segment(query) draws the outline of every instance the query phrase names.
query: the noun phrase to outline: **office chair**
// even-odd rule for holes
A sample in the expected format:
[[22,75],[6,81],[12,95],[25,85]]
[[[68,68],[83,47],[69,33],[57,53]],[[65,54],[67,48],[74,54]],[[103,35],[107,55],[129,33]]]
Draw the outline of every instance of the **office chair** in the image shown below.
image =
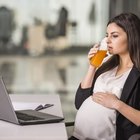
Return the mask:
[[4,6],[1,6],[0,9],[0,43],[1,41],[4,45],[6,44],[10,41],[12,34],[15,28],[15,24],[13,11],[10,9]]
[[140,140],[140,134],[135,134],[131,136],[128,140]]

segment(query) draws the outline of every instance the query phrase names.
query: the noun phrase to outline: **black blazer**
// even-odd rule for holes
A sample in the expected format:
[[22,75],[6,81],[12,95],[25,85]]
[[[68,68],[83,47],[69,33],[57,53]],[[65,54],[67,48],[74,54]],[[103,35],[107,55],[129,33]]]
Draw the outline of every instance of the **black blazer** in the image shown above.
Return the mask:
[[[136,109],[140,110],[140,72],[134,67],[133,67],[125,83],[123,88],[122,93],[120,100],[122,100],[122,101]],[[128,140],[128,138],[132,135],[136,133],[140,133],[140,125],[139,127],[137,126],[127,119],[122,115],[118,112],[117,117],[116,124],[117,128],[116,133],[116,140]],[[82,89],[81,86],[81,85],[78,87],[75,98],[75,105],[77,109],[79,109],[84,100],[89,97],[92,93],[95,81],[93,79],[93,83],[91,88]]]

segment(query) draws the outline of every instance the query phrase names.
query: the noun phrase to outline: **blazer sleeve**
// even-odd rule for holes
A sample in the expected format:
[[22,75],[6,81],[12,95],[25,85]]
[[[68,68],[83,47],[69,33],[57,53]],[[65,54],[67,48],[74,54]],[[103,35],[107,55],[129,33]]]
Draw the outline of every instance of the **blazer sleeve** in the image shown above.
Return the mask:
[[92,84],[90,88],[84,88],[84,90],[81,86],[81,82],[76,92],[75,99],[75,105],[76,109],[79,109],[82,104],[87,98],[93,94],[93,90],[95,82],[97,78],[100,73],[100,72],[98,69],[95,73],[95,75],[93,79]]
[[92,95],[92,92],[93,88],[92,87],[90,88],[84,88],[86,89],[81,88],[81,84],[80,84],[77,90],[75,98],[75,105],[76,109],[79,109],[83,102],[91,95]]

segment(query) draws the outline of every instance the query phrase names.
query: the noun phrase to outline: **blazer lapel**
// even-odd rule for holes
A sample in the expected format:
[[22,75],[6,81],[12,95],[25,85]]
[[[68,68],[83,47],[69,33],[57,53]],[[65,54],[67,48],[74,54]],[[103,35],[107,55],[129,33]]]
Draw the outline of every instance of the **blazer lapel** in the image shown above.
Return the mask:
[[129,75],[126,81],[123,89],[122,94],[120,98],[120,100],[123,100],[121,101],[126,102],[133,88],[137,81],[137,80],[140,76],[140,72],[134,67],[133,66],[132,70],[131,70]]
[[[131,70],[129,75],[126,81],[121,95],[120,100],[123,100],[121,101],[126,102],[128,98],[130,95],[131,94],[133,93],[131,92],[137,81],[140,76],[140,72],[134,67],[133,66],[132,70]],[[118,119],[118,118],[120,115],[119,111],[118,113],[117,111],[117,121]]]

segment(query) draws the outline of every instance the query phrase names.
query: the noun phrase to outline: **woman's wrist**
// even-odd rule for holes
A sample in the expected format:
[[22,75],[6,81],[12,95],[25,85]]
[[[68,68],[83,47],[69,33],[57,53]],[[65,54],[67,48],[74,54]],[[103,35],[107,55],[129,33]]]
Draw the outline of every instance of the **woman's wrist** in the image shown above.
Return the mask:
[[115,103],[114,105],[114,109],[118,111],[119,111],[121,107],[123,102],[122,101],[118,99]]
[[96,67],[90,64],[89,66],[89,70],[95,71],[96,69]]

